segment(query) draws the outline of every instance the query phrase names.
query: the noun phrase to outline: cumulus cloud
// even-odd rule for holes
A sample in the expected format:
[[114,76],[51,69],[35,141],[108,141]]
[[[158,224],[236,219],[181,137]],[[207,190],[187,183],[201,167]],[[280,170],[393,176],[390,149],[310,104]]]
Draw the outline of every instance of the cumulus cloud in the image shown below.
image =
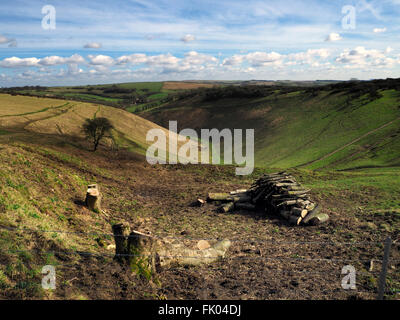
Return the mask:
[[163,54],[155,56],[149,56],[146,61],[146,65],[147,64],[151,66],[171,66],[176,65],[179,61],[180,59],[168,53],[169,54]]
[[245,58],[253,67],[268,66],[273,65],[277,65],[281,64],[283,57],[281,54],[274,52],[269,53],[263,52],[254,52],[246,55]]
[[64,58],[65,57],[55,56],[51,56],[43,58],[39,60],[38,64],[45,66],[50,66],[66,64],[80,64],[85,63],[85,59],[81,56],[77,54],[75,54],[70,57]]
[[187,34],[180,39],[180,40],[186,43],[193,41],[196,39],[194,35],[188,34]]
[[7,68],[24,67],[29,67],[38,66],[40,59],[34,58],[27,58],[9,57],[11,58],[6,58],[0,62],[0,66],[3,67]]
[[364,47],[360,46],[351,50],[347,49],[342,52],[335,60],[338,63],[351,65],[355,67],[361,67],[369,65],[376,66],[392,65],[395,61],[395,59],[385,56],[387,49],[383,52],[378,50],[372,49],[367,49]]
[[325,40],[327,42],[332,42],[341,40],[343,38],[339,35],[341,34],[335,33],[330,33]]
[[14,57],[6,58],[0,62],[0,66],[6,68],[29,67],[52,66],[67,64],[78,64],[85,63],[84,58],[77,54],[75,54],[70,57],[51,56],[39,59],[34,57],[28,58],[22,58]]
[[125,55],[120,57],[116,59],[116,63],[119,65],[131,63],[129,64],[139,64],[144,63],[147,61],[147,57],[146,54],[134,54],[130,55]]
[[331,54],[330,50],[325,48],[319,49],[310,49],[304,52],[293,53],[285,55],[275,52],[254,52],[243,55],[234,55],[223,60],[222,65],[230,67],[235,66],[241,65],[246,62],[250,64],[252,68],[259,67],[266,67],[271,66],[275,67],[284,65],[287,66],[291,66],[305,64],[316,66],[322,65],[316,60],[324,60],[328,58]]
[[106,65],[110,66],[111,65],[114,63],[114,59],[112,57],[104,55],[90,55],[87,57],[91,60],[88,62],[92,65],[101,65],[106,66]]
[[[188,77],[209,78],[223,76],[227,74],[231,76],[252,75],[266,74],[272,70],[279,69],[279,75],[308,74],[315,72],[320,75],[325,75],[327,71],[342,72],[348,74],[347,69],[377,70],[387,68],[391,68],[396,64],[400,63],[400,56],[392,53],[393,49],[389,47],[379,50],[366,48],[360,46],[353,49],[346,49],[338,53],[332,48],[322,48],[290,53],[268,52],[256,51],[247,53],[243,52],[226,57],[221,63],[220,56],[215,56],[194,51],[187,52],[182,56],[177,57],[169,53],[165,54],[149,55],[142,53],[136,53],[119,56],[95,55],[88,55],[86,59],[76,53],[70,57],[52,56],[41,58],[32,57],[28,58],[11,57],[0,60],[0,67],[7,68],[24,68],[19,75],[14,76],[22,79],[32,77],[45,79],[56,78],[70,79],[75,82],[79,79],[104,80],[110,79],[129,80],[142,78],[151,80],[155,78],[161,79],[184,78]],[[83,65],[83,70],[78,66]],[[335,56],[331,55],[336,52]]]
[[373,31],[375,33],[383,33],[387,31],[387,28],[385,27],[383,28],[374,28]]
[[230,57],[223,60],[222,65],[227,66],[235,66],[240,65],[245,62],[247,62],[253,67],[257,67],[276,66],[282,64],[282,61],[285,56],[280,54],[276,52],[260,52],[258,51],[256,52],[249,53],[245,55],[234,55]]
[[98,49],[102,47],[102,44],[97,42],[91,42],[86,44],[85,43],[84,48],[94,49]]
[[242,55],[232,55],[234,56],[224,59],[222,65],[227,66],[234,66],[242,64],[242,61],[243,63],[245,57]]
[[210,64],[218,62],[218,59],[213,56],[199,53],[195,51],[190,51],[184,55],[183,63],[187,63],[193,65]]
[[179,59],[172,63],[168,65],[164,65],[163,68],[162,73],[176,73],[189,72],[194,73],[198,72],[214,67],[218,63],[218,59],[215,57],[210,55],[204,54],[199,53],[195,51],[190,51],[185,54],[183,59]]
[[288,59],[296,62],[300,64],[314,64],[316,63],[315,59],[325,59],[329,57],[331,53],[330,54],[330,50],[325,48],[320,48],[322,49],[310,49],[304,52],[302,52],[291,54],[288,55]]

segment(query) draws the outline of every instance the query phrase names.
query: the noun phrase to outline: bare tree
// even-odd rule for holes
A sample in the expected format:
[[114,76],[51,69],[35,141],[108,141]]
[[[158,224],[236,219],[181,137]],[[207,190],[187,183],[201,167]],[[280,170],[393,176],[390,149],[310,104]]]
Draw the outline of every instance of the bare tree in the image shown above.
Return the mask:
[[110,121],[106,118],[99,117],[101,118],[87,119],[86,119],[82,127],[84,132],[86,136],[93,144],[93,151],[96,151],[99,144],[102,138],[114,128]]

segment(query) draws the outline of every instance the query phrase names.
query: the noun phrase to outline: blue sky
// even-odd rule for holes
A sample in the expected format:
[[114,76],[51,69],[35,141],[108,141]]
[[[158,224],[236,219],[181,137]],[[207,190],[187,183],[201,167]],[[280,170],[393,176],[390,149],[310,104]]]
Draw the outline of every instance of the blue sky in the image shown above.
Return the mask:
[[[375,78],[400,77],[400,0],[343,0],[336,1],[292,0],[278,1],[266,0],[228,1],[192,0],[124,1],[17,1],[0,3],[0,86],[29,85],[66,85],[140,81],[184,80],[192,79],[231,80],[261,79],[272,80],[290,79],[297,80],[334,79],[346,80],[350,78],[368,79]],[[49,4],[55,8],[55,29],[43,28],[42,21],[46,15],[41,9]]]

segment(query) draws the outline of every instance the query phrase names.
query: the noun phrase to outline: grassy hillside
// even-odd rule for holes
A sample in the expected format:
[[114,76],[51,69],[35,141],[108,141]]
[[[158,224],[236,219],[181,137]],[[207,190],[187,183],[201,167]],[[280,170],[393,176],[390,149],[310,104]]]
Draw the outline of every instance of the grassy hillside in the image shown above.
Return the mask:
[[[146,141],[147,132],[152,129],[160,129],[169,137],[169,131],[149,121],[123,110],[98,104],[94,104],[54,99],[23,96],[13,96],[6,94],[0,94],[0,128],[21,131],[27,131],[44,134],[53,135],[57,135],[75,139],[75,141],[84,141],[82,129],[82,125],[87,118],[102,117],[108,118],[114,126],[112,133],[112,137],[105,140],[105,143],[114,148],[125,148],[132,152],[145,155],[147,148],[152,142]],[[168,151],[169,142],[167,138],[167,149]],[[181,141],[178,145],[182,145]]]
[[200,90],[164,106],[144,111],[140,115],[163,126],[168,125],[168,120],[177,120],[180,129],[187,128],[194,128],[198,131],[202,128],[219,128],[255,129],[255,142],[256,162],[257,166],[283,168],[293,167],[346,169],[358,167],[395,166],[400,165],[400,91],[394,86],[377,84],[377,88],[369,88],[367,83],[361,83],[355,90],[351,86],[340,88],[341,84],[315,88],[270,88],[259,92],[252,88],[249,94],[223,89]]

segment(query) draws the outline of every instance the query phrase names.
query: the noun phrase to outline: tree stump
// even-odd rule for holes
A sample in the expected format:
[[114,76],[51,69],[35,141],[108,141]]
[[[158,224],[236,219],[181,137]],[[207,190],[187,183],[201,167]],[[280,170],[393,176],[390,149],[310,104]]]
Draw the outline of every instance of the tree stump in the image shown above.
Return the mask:
[[131,270],[137,274],[145,277],[149,280],[153,280],[159,270],[163,267],[167,267],[172,264],[191,265],[196,265],[212,263],[224,257],[231,244],[229,240],[220,241],[212,246],[206,241],[198,243],[198,249],[190,249],[180,241],[176,240],[171,242],[167,239],[160,239],[137,231],[133,231],[128,235],[129,229],[125,224],[116,224],[112,227],[116,244],[116,256],[113,258],[121,262],[129,264]]
[[128,244],[127,248],[129,264],[133,272],[134,272],[145,277],[149,280],[157,273],[157,268],[159,259],[157,252],[157,239],[149,235],[147,235],[137,231],[130,232],[128,239]]
[[85,202],[85,203],[89,210],[100,213],[101,211],[101,195],[97,184],[93,184],[88,186]]
[[120,224],[116,224],[112,226],[112,230],[114,235],[115,245],[115,255],[114,259],[120,262],[124,262],[123,261],[128,259],[128,238],[130,230],[129,226],[121,223]]

